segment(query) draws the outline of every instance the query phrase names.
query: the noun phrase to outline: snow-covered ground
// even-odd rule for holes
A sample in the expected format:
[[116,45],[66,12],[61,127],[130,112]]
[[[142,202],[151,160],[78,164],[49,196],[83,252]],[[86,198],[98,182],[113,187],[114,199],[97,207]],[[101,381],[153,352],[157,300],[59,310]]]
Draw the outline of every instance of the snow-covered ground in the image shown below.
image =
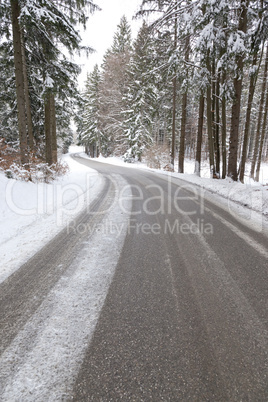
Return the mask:
[[[69,154],[63,156],[64,161],[68,163],[70,169],[68,174],[50,184],[18,181],[12,179],[8,179],[0,172],[0,226],[1,230],[0,239],[0,253],[1,257],[0,266],[0,283],[8,276],[18,268],[60,231],[61,229],[93,199],[95,198],[102,187],[103,181],[101,176],[94,170],[88,168],[74,161]],[[77,149],[73,147],[70,153],[74,153]]]

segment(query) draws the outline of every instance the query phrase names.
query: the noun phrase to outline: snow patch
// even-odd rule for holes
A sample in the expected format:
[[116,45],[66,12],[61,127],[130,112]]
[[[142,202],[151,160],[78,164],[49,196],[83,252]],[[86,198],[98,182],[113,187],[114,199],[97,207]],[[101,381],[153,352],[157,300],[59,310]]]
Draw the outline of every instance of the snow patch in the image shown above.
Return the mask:
[[68,163],[70,171],[67,175],[50,184],[25,182],[5,178],[4,174],[0,174],[0,226],[1,230],[0,237],[0,253],[1,257],[0,266],[0,283],[4,280],[30,258],[61,230],[66,226],[71,219],[76,215],[98,195],[103,185],[103,178],[96,171],[80,164],[71,157],[71,153],[75,153],[81,148],[73,147],[70,154],[63,156],[63,160]]
[[[96,232],[93,237],[86,241],[83,249],[24,328],[2,355],[0,361],[0,401],[16,401],[23,400],[28,402],[65,400],[72,390],[73,384],[92,336],[122,249],[128,225],[128,220],[131,209],[131,201],[128,201],[123,213],[118,202],[114,203],[106,218],[113,225],[120,225],[122,230],[115,236],[110,233]],[[122,178],[117,177],[117,182],[123,186],[127,184]],[[128,200],[130,200],[131,192],[129,188]]]

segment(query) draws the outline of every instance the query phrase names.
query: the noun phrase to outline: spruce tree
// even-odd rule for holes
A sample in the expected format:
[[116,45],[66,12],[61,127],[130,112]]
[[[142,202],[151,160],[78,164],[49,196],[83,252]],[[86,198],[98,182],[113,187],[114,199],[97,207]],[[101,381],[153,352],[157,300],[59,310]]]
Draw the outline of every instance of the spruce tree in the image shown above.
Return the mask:
[[129,148],[124,158],[129,161],[136,158],[141,161],[142,152],[145,148],[152,144],[153,140],[153,132],[154,118],[157,112],[157,89],[155,85],[154,75],[152,72],[154,68],[153,63],[153,50],[147,25],[144,23],[138,34],[137,38],[133,45],[133,51],[128,71],[129,77],[129,90],[127,96],[127,103],[128,109],[125,113],[125,117],[124,126]]
[[[79,95],[76,89],[76,80],[79,70],[75,64],[68,62],[62,52],[63,46],[70,52],[81,51],[81,39],[74,27],[78,22],[85,25],[87,18],[85,9],[92,11],[98,7],[91,0],[67,1],[62,1],[55,3],[45,0],[41,3],[37,1],[12,0],[11,2],[1,2],[0,9],[1,20],[0,25],[0,36],[9,38],[9,27],[13,25],[13,38],[14,60],[17,94],[17,103],[19,115],[18,122],[22,162],[27,164],[29,145],[32,149],[32,139],[31,126],[33,122],[35,140],[38,141],[44,135],[44,127],[40,127],[40,121],[49,116],[51,126],[48,130],[50,123],[46,123],[46,132],[52,137],[47,142],[52,144],[51,155],[48,159],[55,161],[56,149],[56,114],[60,103],[73,103],[72,97]],[[12,20],[8,17],[11,13]]]
[[241,104],[242,85],[243,79],[243,73],[245,54],[245,37],[248,27],[248,12],[249,0],[241,0],[238,10],[237,9],[239,15],[237,25],[237,29],[233,37],[233,43],[230,45],[231,49],[234,53],[234,64],[235,62],[234,70],[233,87],[234,91],[231,115],[231,121],[229,145],[228,174],[229,177],[236,181],[238,179],[237,160],[238,157],[239,135]]
[[125,16],[123,16],[114,35],[112,47],[106,53],[102,67],[102,74],[100,87],[101,107],[101,115],[103,131],[108,140],[109,153],[122,154],[127,150],[127,144],[124,135],[123,123],[124,117],[124,112],[127,108],[126,101],[126,95],[128,90],[129,78],[127,71],[127,67],[130,59],[131,47],[131,30]]
[[95,66],[92,73],[88,74],[85,87],[83,108],[80,131],[79,136],[80,141],[86,148],[89,152],[91,156],[98,156],[101,152],[105,151],[105,139],[101,129],[100,108],[100,96],[99,92],[100,78],[100,72],[97,64]]

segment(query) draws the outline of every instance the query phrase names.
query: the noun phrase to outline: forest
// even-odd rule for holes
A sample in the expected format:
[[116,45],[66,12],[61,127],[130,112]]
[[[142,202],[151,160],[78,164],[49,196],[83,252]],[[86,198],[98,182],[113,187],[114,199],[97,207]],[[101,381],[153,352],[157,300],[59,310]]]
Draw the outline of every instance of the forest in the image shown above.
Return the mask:
[[16,169],[27,174],[33,166],[62,168],[57,160],[58,152],[66,152],[73,139],[73,134],[70,128],[72,118],[76,122],[78,139],[91,157],[115,155],[123,157],[126,162],[140,161],[144,158],[149,159],[153,167],[159,167],[164,160],[164,169],[183,173],[185,158],[195,159],[195,174],[200,175],[200,167],[203,160],[209,160],[211,176],[216,179],[228,177],[244,182],[246,164],[250,165],[249,176],[258,182],[262,162],[268,159],[267,113],[268,109],[268,0],[141,0],[140,9],[135,18],[141,18],[143,22],[136,38],[132,40],[131,25],[123,15],[113,36],[112,46],[107,51],[100,66],[96,65],[88,74],[83,92],[79,92],[77,84],[79,68],[66,54],[91,53],[91,47],[83,48],[77,26],[86,24],[88,14],[100,8],[89,0],[61,0],[53,3],[48,0],[2,0],[0,6],[0,61],[1,65],[0,92],[0,168],[13,178]]

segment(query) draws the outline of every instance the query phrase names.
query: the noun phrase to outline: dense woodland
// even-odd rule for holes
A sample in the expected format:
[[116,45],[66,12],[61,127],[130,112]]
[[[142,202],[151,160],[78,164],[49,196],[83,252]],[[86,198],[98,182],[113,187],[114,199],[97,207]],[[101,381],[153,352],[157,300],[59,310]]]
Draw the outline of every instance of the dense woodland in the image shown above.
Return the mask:
[[12,177],[14,172],[20,169],[22,177],[32,178],[26,173],[36,166],[47,167],[56,166],[59,149],[66,150],[73,140],[70,124],[81,96],[77,88],[77,78],[80,72],[78,65],[70,61],[70,55],[75,55],[82,51],[91,52],[91,47],[84,48],[80,45],[82,41],[77,27],[85,26],[89,13],[95,11],[99,7],[89,0],[59,0],[55,2],[48,0],[0,0],[0,62],[1,66],[0,89],[0,165],[7,173],[8,177]]
[[73,1],[3,0],[0,5],[0,60],[2,67],[0,83],[0,129],[2,162],[7,159],[7,154],[15,151],[25,169],[32,159],[38,157],[49,165],[56,163],[58,148],[66,148],[71,142],[70,119],[74,117],[78,128],[78,138],[91,156],[108,155],[124,156],[125,161],[130,162],[148,157],[148,152],[156,161],[159,154],[167,153],[166,169],[173,170],[178,162],[178,171],[183,173],[185,157],[195,158],[195,174],[200,175],[201,160],[208,159],[212,178],[230,178],[244,182],[245,164],[250,161],[252,179],[259,180],[261,162],[268,159],[267,113],[268,109],[268,0],[253,1],[249,0],[141,0],[140,10],[135,17],[145,20],[136,38],[132,39],[130,24],[123,15],[114,35],[112,46],[107,51],[100,66],[95,66],[93,71],[88,74],[83,93],[79,94],[76,83],[79,68],[66,57],[66,49],[70,52],[81,51],[81,39],[75,28],[78,23],[86,24],[86,10],[92,12],[98,7],[89,0]]

